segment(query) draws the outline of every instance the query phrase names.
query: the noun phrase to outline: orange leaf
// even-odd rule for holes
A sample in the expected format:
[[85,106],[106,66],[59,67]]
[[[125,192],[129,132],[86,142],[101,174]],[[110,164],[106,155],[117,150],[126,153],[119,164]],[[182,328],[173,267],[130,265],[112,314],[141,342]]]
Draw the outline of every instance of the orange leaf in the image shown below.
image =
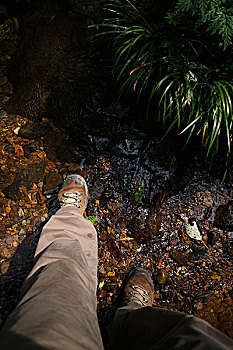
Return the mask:
[[33,182],[32,189],[32,190],[36,190],[37,189],[37,185],[34,183]]
[[11,210],[11,207],[7,206],[5,210],[7,214],[9,214]]
[[18,158],[19,157],[23,157],[24,156],[24,152],[22,147],[21,146],[17,144],[16,146],[15,144],[15,152]]
[[43,151],[39,151],[41,152],[36,153],[36,156],[40,158],[41,159],[45,159],[46,157],[46,153]]
[[23,192],[26,197],[28,195],[26,187],[23,185],[19,187],[20,192]]

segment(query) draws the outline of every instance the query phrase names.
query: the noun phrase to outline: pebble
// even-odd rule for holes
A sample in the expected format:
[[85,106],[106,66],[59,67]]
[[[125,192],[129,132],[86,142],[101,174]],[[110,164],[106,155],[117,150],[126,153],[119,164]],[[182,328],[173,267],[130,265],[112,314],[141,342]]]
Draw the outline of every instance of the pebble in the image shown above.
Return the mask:
[[12,241],[12,237],[10,236],[6,238],[6,243],[9,245],[11,245],[13,240]]
[[11,257],[11,254],[7,248],[3,248],[0,253],[0,254],[2,258],[6,258],[7,259]]
[[17,234],[13,236],[13,242],[17,242],[19,237],[18,238],[18,234]]
[[43,182],[40,182],[36,185],[40,188],[44,187],[43,186]]
[[18,214],[20,217],[24,216],[24,212],[21,207],[18,212]]
[[10,264],[7,260],[5,263],[4,261],[1,265],[1,273],[4,274],[7,272],[10,265]]
[[21,127],[18,127],[14,129],[13,132],[17,135],[18,135],[20,128]]
[[164,269],[160,269],[162,270],[159,270],[157,277],[158,282],[161,284],[165,284],[167,282],[168,278],[168,274],[166,270]]
[[[19,235],[25,235],[26,233],[24,229],[22,229],[19,231]],[[25,221],[25,220],[24,219],[24,221]]]
[[13,206],[11,211],[10,212],[10,218],[14,220],[18,218],[18,213],[17,206]]

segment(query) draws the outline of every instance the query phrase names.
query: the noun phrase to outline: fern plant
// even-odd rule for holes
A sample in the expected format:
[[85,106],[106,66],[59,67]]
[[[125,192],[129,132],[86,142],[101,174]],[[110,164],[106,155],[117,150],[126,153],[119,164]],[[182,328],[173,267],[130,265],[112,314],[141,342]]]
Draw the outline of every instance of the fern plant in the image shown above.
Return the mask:
[[[148,110],[156,110],[157,105],[165,128],[167,126],[167,132],[176,127],[179,134],[186,133],[188,142],[193,135],[202,135],[202,143],[206,148],[207,156],[212,156],[216,153],[220,140],[225,140],[226,158],[228,162],[231,152],[232,128],[233,121],[232,110],[233,88],[233,64],[231,58],[231,49],[230,45],[233,31],[232,24],[226,23],[226,19],[232,17],[232,9],[224,0],[200,1],[179,0],[174,2],[167,2],[167,9],[161,1],[149,3],[145,0],[102,0],[106,18],[98,27],[97,36],[107,35],[115,52],[115,57],[113,67],[113,73],[121,84],[121,94],[134,91],[139,97],[143,95],[147,97],[148,103]],[[217,35],[213,41],[212,35]],[[171,8],[171,3],[176,5]]]
[[207,30],[213,35],[217,33],[222,40],[219,41],[219,46],[223,46],[225,50],[232,42],[233,30],[233,1],[223,0],[178,0],[176,5],[177,11],[173,12],[172,16],[173,21],[177,15],[179,16],[181,12],[189,14],[197,17],[196,28],[205,24],[207,25]]

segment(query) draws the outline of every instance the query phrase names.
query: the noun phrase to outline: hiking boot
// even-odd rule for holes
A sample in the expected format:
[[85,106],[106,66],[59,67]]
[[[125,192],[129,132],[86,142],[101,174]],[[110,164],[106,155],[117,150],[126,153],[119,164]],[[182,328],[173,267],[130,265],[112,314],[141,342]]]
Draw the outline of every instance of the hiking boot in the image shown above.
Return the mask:
[[88,190],[87,185],[85,180],[82,176],[74,174],[72,175],[68,175],[64,181],[62,185],[61,189],[58,194],[58,201],[61,207],[63,207],[69,205],[75,206],[80,209],[81,213],[83,214],[87,206],[88,200]]
[[126,306],[132,303],[136,303],[142,306],[152,306],[154,299],[154,285],[151,277],[148,271],[143,268],[137,267],[130,272],[126,277],[124,281],[125,286],[123,291],[122,304],[121,306]]

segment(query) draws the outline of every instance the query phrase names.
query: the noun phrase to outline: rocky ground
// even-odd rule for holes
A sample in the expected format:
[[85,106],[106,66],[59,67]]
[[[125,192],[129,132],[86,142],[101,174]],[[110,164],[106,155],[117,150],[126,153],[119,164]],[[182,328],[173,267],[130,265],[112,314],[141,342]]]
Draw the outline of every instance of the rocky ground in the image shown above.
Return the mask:
[[[232,188],[231,184],[222,185],[217,179],[209,175],[208,171],[193,158],[189,161],[181,158],[172,144],[160,142],[156,139],[151,140],[142,132],[119,123],[118,116],[123,113],[117,105],[99,112],[99,118],[91,130],[82,118],[83,138],[71,144],[68,133],[54,125],[50,119],[44,118],[37,122],[28,120],[20,114],[5,112],[4,105],[11,97],[13,91],[12,86],[8,79],[7,64],[16,49],[17,31],[17,19],[9,18],[4,8],[0,6],[0,15],[3,14],[4,22],[0,27],[1,56],[0,91],[0,120],[1,124],[0,139],[0,172],[1,176],[0,189],[0,270],[0,317],[3,322],[18,300],[21,286],[32,265],[33,255],[42,227],[56,208],[56,194],[62,181],[68,174],[79,173],[87,179],[90,192],[89,206],[85,215],[94,222],[99,238],[99,263],[98,308],[101,325],[109,321],[113,313],[117,292],[127,271],[136,266],[143,266],[151,272],[155,285],[155,294],[154,305],[194,314],[206,320],[229,336],[233,337],[233,310],[232,259],[233,249]],[[193,219],[198,225],[204,243],[190,238],[185,227],[182,215]],[[108,125],[100,123],[104,120]]]
[[[1,235],[0,239],[1,287],[1,316],[3,320],[18,299],[20,286],[31,266],[33,253],[38,239],[39,229],[47,219],[48,213],[46,198],[54,195],[54,189],[68,173],[79,173],[86,177],[90,188],[90,203],[86,215],[91,217],[97,229],[99,238],[99,277],[98,300],[100,317],[106,317],[106,311],[111,311],[111,306],[125,274],[131,268],[138,265],[149,268],[155,282],[155,305],[191,313],[205,319],[232,337],[232,252],[232,203],[229,191],[225,190],[210,177],[203,178],[197,175],[183,191],[168,198],[157,199],[155,204],[151,206],[155,189],[146,180],[146,172],[143,176],[150,191],[143,190],[142,202],[137,203],[135,195],[139,193],[140,186],[138,173],[132,177],[134,161],[115,157],[97,156],[95,164],[88,166],[72,161],[73,154],[60,131],[45,120],[40,123],[31,122],[19,115],[1,116],[1,133],[0,137],[1,159],[1,185],[0,189],[1,203]],[[183,222],[177,214],[182,215],[193,216],[198,222],[206,247],[198,241],[191,240],[186,233]],[[47,141],[52,137],[55,141],[53,149]]]

